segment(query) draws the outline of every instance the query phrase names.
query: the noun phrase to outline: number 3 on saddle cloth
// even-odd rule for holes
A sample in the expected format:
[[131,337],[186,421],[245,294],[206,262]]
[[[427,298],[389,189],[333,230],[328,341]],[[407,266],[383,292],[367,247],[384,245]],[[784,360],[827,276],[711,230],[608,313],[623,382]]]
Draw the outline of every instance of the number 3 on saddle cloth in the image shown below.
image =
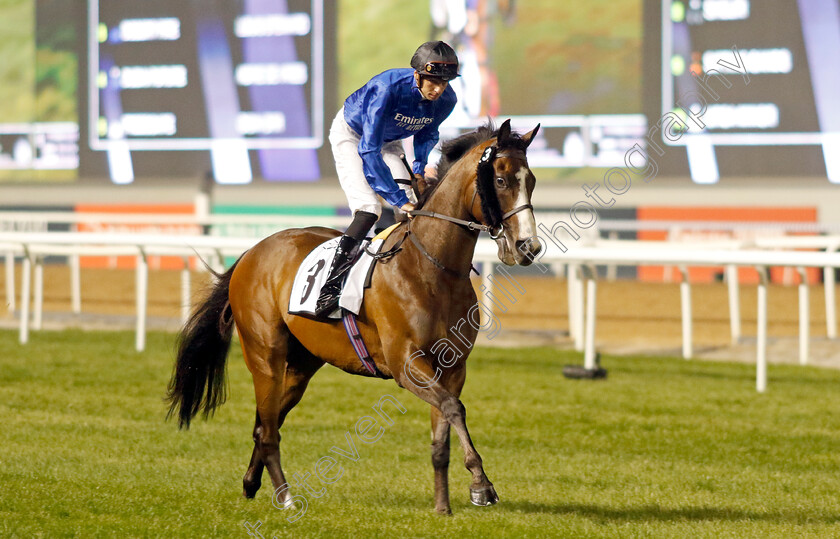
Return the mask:
[[[289,306],[289,313],[319,320],[315,315],[316,303],[332,262],[340,237],[336,237],[318,246],[308,254],[297,271],[292,288]],[[370,280],[375,260],[368,252],[377,253],[384,240],[376,238],[372,241],[364,240],[359,249],[359,255],[350,270],[343,286],[339,302],[339,308],[328,315],[329,319],[342,319],[342,309],[358,315],[362,303],[364,290],[370,286]]]
[[[364,343],[355,320],[362,305],[364,290],[370,287],[370,282],[376,260],[371,254],[377,254],[388,235],[399,225],[395,224],[379,234],[371,241],[364,240],[359,250],[361,254],[354,263],[343,286],[339,302],[339,308],[329,315],[329,319],[342,319],[349,339],[362,364],[370,375],[382,378],[387,378],[376,366]],[[340,238],[334,238],[318,246],[306,257],[297,271],[290,298],[289,313],[319,320],[315,315],[316,303],[330,267]]]

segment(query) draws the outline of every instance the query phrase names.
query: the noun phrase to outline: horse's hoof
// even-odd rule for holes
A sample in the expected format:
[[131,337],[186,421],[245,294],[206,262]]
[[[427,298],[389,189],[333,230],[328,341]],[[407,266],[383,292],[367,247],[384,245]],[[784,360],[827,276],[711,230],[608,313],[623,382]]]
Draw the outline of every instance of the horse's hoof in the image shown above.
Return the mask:
[[278,494],[276,491],[272,496],[272,504],[279,509],[289,509],[295,507],[295,503],[291,494],[287,488],[286,490]]
[[451,508],[447,506],[448,507],[440,508],[435,508],[436,513],[440,515],[447,516],[451,516],[452,514]]
[[262,484],[251,485],[245,484],[243,487],[243,496],[247,499],[253,499],[260,488]]
[[470,488],[470,502],[477,506],[487,506],[496,504],[499,500],[499,498],[495,491],[494,487],[490,485],[491,486],[474,489]]

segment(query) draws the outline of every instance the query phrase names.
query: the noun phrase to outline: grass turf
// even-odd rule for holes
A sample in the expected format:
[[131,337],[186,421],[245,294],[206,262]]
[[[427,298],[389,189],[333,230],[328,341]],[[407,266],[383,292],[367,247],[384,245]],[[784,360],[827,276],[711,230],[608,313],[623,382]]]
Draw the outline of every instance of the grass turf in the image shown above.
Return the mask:
[[145,354],[134,353],[132,333],[38,332],[27,346],[17,345],[15,332],[0,330],[0,537],[249,537],[242,523],[262,521],[259,531],[264,537],[804,537],[840,536],[839,372],[794,366],[771,366],[768,393],[755,393],[753,366],[656,358],[604,358],[610,377],[604,381],[569,381],[560,375],[563,364],[581,362],[577,354],[547,349],[479,349],[471,356],[464,396],[471,433],[502,502],[484,509],[468,504],[469,475],[462,465],[463,454],[454,442],[450,473],[453,517],[433,514],[428,407],[390,382],[352,377],[327,366],[315,377],[301,404],[291,413],[284,428],[281,451],[286,474],[309,473],[332,446],[347,447],[345,435],[382,395],[392,394],[407,408],[374,444],[363,444],[353,435],[360,460],[342,460],[343,476],[326,486],[312,476],[309,483],[326,491],[321,499],[310,496],[306,514],[293,524],[285,520],[291,513],[271,506],[269,478],[254,501],[241,498],[241,481],[252,447],[253,395],[250,377],[236,348],[229,359],[230,399],[210,422],[197,421],[187,433],[164,421],[163,393],[171,370],[173,335],[152,333]]

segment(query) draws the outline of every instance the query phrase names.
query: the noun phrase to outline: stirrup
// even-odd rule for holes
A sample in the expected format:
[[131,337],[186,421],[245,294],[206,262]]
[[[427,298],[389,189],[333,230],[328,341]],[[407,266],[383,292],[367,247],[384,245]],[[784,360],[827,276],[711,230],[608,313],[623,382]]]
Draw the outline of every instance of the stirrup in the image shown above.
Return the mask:
[[343,285],[343,281],[347,271],[334,275],[330,275],[321,289],[319,296],[316,302],[315,313],[316,317],[326,319],[338,306]]
[[318,318],[327,319],[331,313],[337,309],[340,298],[340,290],[336,293],[323,294],[323,289],[322,294],[318,299],[315,309],[315,316]]

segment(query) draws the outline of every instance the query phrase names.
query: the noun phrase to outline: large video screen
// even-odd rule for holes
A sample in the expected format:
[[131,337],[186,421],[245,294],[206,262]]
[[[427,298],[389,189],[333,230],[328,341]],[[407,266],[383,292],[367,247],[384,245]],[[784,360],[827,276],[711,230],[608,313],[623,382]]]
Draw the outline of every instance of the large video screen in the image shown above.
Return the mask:
[[129,183],[145,178],[213,177],[217,182],[242,184],[260,181],[314,181],[321,178],[324,158],[324,100],[334,74],[334,50],[324,51],[334,34],[334,14],[326,13],[323,0],[144,0],[136,3],[116,0],[5,0],[0,5],[0,110],[0,180],[71,180],[78,177]]
[[405,67],[418,44],[430,39],[441,39],[453,45],[460,59],[462,76],[451,83],[458,97],[458,106],[441,128],[441,138],[453,137],[486,121],[488,117],[510,118],[515,129],[525,132],[541,122],[540,135],[529,150],[529,165],[555,169],[541,171],[540,178],[564,178],[595,167],[622,166],[625,152],[644,137],[646,124],[642,103],[642,0],[588,0],[584,2],[558,2],[554,0],[437,0],[414,2],[383,2],[375,0],[346,0],[340,3],[338,24],[339,38],[339,83],[342,99],[364,84],[372,76],[388,68]]
[[[90,149],[107,152],[115,181],[132,178],[132,154],[141,151],[203,150],[210,152],[215,178],[223,183],[249,183],[254,175],[253,164],[264,179],[280,178],[274,169],[287,172],[285,179],[316,179],[321,176],[314,163],[314,150],[323,145],[323,99],[324,77],[322,0],[290,1],[264,0],[145,0],[139,3],[116,0],[90,0],[88,32],[89,50],[89,108],[88,129]],[[305,150],[293,160],[290,155],[271,151],[281,149]],[[258,158],[252,163],[252,149]]]
[[[150,178],[210,177],[221,183],[243,184],[270,181],[312,181],[335,176],[325,130],[344,98],[374,75],[392,67],[406,67],[417,45],[432,38],[451,42],[460,56],[462,77],[452,83],[460,103],[441,131],[442,138],[453,137],[492,118],[509,118],[520,132],[543,124],[528,158],[543,179],[582,181],[601,176],[606,168],[625,165],[624,156],[636,144],[655,150],[660,177],[686,176],[699,183],[714,183],[730,177],[821,177],[840,182],[840,105],[835,97],[840,75],[840,0],[760,2],[753,0],[590,0],[583,2],[492,0],[436,0],[388,2],[365,0],[3,0],[0,11],[0,181],[102,181],[129,183]],[[665,137],[658,125],[670,113],[684,125],[680,136]],[[744,74],[722,68],[720,62],[743,62]],[[707,78],[717,68],[726,80]]]
[[659,53],[656,75],[646,87],[650,125],[673,112],[684,122],[684,135],[678,137],[656,136],[658,144],[670,147],[663,157],[656,156],[665,175],[689,175],[696,183],[715,183],[728,177],[757,176],[821,176],[840,183],[840,101],[836,100],[840,77],[840,3],[836,0],[807,0],[776,2],[760,2],[752,0],[647,0],[646,37],[657,45],[648,52]]
[[64,181],[76,178],[79,164],[79,132],[77,98],[77,45],[79,37],[73,22],[73,6],[71,2],[56,0],[5,0],[0,6],[0,112],[0,180]]
[[133,181],[135,154],[146,151],[207,151],[213,176],[219,183],[251,183],[255,176],[270,180],[316,180],[321,177],[316,152],[323,144],[324,58],[324,0],[147,0],[127,3],[118,0],[88,0],[88,137],[91,150],[107,152],[111,178],[118,183]]

